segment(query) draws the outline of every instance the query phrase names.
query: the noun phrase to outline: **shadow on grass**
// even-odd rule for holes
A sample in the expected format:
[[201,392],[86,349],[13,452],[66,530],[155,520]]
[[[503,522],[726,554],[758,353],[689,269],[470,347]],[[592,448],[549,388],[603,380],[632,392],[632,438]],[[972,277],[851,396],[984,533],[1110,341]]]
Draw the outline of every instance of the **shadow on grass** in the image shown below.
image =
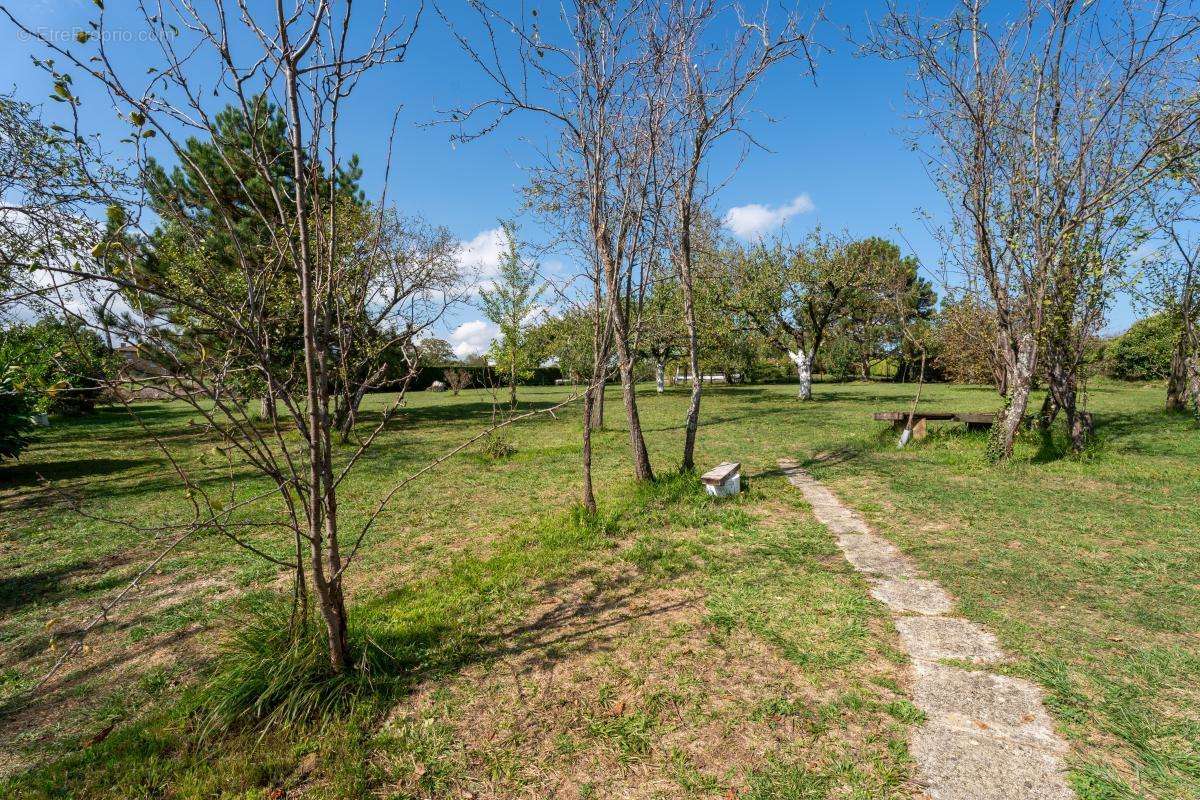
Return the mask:
[[[0,468],[0,490],[11,490],[0,495],[0,511],[7,514],[53,508],[70,511],[76,501],[102,500],[116,509],[111,515],[122,519],[125,509],[137,507],[132,501],[155,493],[183,491],[183,485],[176,473],[164,462],[153,459],[81,459],[66,461],[22,465],[18,474],[20,480],[7,482],[4,469]],[[215,461],[208,466],[189,466],[188,477],[197,487],[217,489],[228,486],[231,479],[243,483],[261,478],[260,473],[245,464],[231,474],[227,466]],[[139,524],[148,524],[150,520],[140,519]],[[42,483],[39,476],[47,481],[49,486]]]
[[[123,579],[116,577],[106,577],[110,572],[128,561],[125,557],[118,555],[107,558],[83,560],[26,573],[0,577],[0,615],[7,617],[17,613],[26,606],[51,602],[68,596],[77,597],[108,589],[121,583]],[[86,585],[80,583],[80,578],[88,575],[96,575],[98,580]]]
[[[507,414],[507,403],[498,403],[494,405],[490,402],[463,396],[459,398],[452,398],[451,402],[433,405],[405,406],[399,409],[394,416],[391,425],[401,425],[408,423],[443,423],[452,421],[471,420],[485,422],[490,421],[494,411],[500,420]],[[363,433],[377,425],[382,417],[382,411],[366,410],[359,413],[357,428]],[[559,400],[532,401],[523,400],[518,403],[517,414],[546,409],[556,405]]]
[[[696,601],[675,596],[646,597],[637,582],[641,573],[626,569],[613,574],[592,564],[589,554],[610,548],[627,530],[648,526],[681,512],[703,515],[714,508],[694,475],[672,475],[613,498],[604,514],[592,517],[576,510],[537,519],[522,533],[499,542],[483,556],[460,554],[435,572],[353,607],[349,620],[356,670],[344,675],[331,675],[320,623],[312,622],[297,649],[289,629],[287,601],[275,594],[246,597],[233,625],[223,626],[221,653],[200,670],[200,681],[181,696],[172,693],[143,715],[138,707],[114,712],[134,721],[111,730],[102,741],[83,745],[66,757],[26,771],[8,784],[23,796],[106,796],[140,786],[140,776],[152,773],[155,787],[190,774],[220,774],[224,764],[267,736],[295,744],[310,731],[359,719],[374,732],[380,719],[417,688],[452,676],[468,667],[513,658],[552,662],[578,651],[612,647],[637,626]],[[163,640],[122,647],[95,668],[112,672],[117,661],[149,658]],[[204,626],[196,625],[161,636],[170,646],[186,640]],[[243,789],[277,784],[280,775],[249,779]],[[105,676],[86,663],[82,679],[95,683]],[[35,713],[55,713],[55,705],[41,696]],[[254,614],[254,601],[268,609]]]
[[39,478],[45,478],[48,482],[105,476],[127,471],[140,466],[154,463],[154,459],[106,458],[81,458],[57,461],[53,460],[33,463],[19,463],[0,467],[0,489],[39,483]]

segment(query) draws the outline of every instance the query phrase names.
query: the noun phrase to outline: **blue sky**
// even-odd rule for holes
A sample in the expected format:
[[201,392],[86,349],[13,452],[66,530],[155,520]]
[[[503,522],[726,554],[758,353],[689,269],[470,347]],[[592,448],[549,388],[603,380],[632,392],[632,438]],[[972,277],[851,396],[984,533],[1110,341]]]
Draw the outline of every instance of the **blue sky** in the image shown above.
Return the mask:
[[[925,173],[920,156],[911,151],[900,134],[905,128],[905,66],[856,56],[845,30],[861,35],[865,20],[882,12],[883,3],[827,3],[829,22],[818,37],[831,51],[820,55],[816,80],[806,77],[798,64],[784,64],[769,75],[758,94],[757,105],[765,115],[752,123],[752,131],[769,150],[754,150],[715,201],[719,215],[736,208],[735,219],[763,224],[773,221],[794,238],[817,224],[861,236],[888,236],[919,257],[938,286],[939,250],[919,210],[940,216],[946,205]],[[403,211],[446,226],[485,259],[498,218],[515,216],[525,172],[546,132],[539,120],[515,118],[481,140],[453,146],[447,127],[428,127],[442,109],[486,96],[489,84],[463,54],[431,7],[427,7],[406,63],[380,69],[364,81],[343,119],[342,146],[359,154],[364,163],[368,195],[379,195],[392,109],[403,106],[393,152],[388,196]],[[6,90],[12,85],[23,98],[39,103],[49,88],[44,74],[30,67],[31,43],[21,41],[6,21],[0,24],[0,36],[16,46],[0,46],[0,72]],[[64,32],[85,24],[96,12],[91,0],[30,0],[20,12],[32,27]],[[486,344],[487,330],[475,308],[457,310],[442,333],[465,351]],[[85,122],[98,132],[124,134],[104,96],[77,79]],[[108,27],[134,29],[123,2],[109,2]],[[1109,330],[1123,330],[1134,317],[1123,300],[1110,316]],[[124,55],[132,64],[150,56],[151,45],[132,43]],[[442,0],[451,17],[470,18],[462,0]],[[536,242],[542,236],[534,219],[523,219],[522,235]]]

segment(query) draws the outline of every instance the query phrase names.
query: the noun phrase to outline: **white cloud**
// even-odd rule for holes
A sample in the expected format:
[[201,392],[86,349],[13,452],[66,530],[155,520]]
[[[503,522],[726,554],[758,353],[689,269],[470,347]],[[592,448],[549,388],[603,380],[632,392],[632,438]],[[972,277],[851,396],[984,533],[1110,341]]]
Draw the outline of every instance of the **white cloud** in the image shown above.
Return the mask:
[[815,207],[809,195],[805,193],[798,196],[790,202],[781,206],[771,207],[756,203],[730,208],[723,219],[723,225],[737,236],[744,239],[758,238],[781,226],[794,216],[812,212]]
[[456,257],[463,270],[476,279],[486,279],[498,275],[500,261],[506,249],[506,241],[503,228],[497,227],[482,231],[471,239],[458,242]]
[[537,303],[532,306],[524,317],[522,321],[523,326],[531,326],[540,324],[551,316],[553,311],[552,307],[545,304]]
[[451,345],[456,356],[460,358],[464,358],[485,352],[498,332],[495,326],[484,320],[477,319],[460,324],[449,336],[448,340]]

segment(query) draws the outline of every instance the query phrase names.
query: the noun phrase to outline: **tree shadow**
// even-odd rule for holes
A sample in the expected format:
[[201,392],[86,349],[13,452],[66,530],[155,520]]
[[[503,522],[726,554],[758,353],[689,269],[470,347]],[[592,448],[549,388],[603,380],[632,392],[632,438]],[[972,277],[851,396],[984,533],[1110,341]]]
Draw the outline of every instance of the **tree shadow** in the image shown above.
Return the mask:
[[[130,558],[120,553],[105,558],[80,560],[54,567],[21,574],[0,577],[0,615],[7,617],[16,613],[26,606],[52,602],[68,596],[85,596],[94,592],[106,590],[120,584],[122,580],[105,576],[113,570],[129,562]],[[68,581],[76,581],[84,575],[95,575],[98,579],[90,585],[82,586],[75,583],[68,587],[63,584]]]
[[[467,625],[467,629],[424,619],[397,629],[372,631],[371,640],[391,657],[394,668],[402,672],[399,681],[386,690],[387,703],[400,703],[419,685],[446,678],[472,666],[493,664],[499,660],[517,658],[521,669],[548,666],[573,655],[609,650],[625,635],[628,625],[646,622],[697,603],[694,597],[646,603],[637,582],[643,573],[630,571],[599,580],[595,569],[585,565],[565,578],[541,583],[532,592],[543,601],[523,621],[499,626],[484,618]],[[402,599],[382,598],[372,603],[378,610]]]
[[[393,415],[391,425],[438,423],[466,420],[490,421],[494,411],[499,422],[508,414],[507,403],[493,403],[464,397],[460,400],[433,405],[403,406]],[[365,410],[359,414],[356,428],[360,434],[374,427],[383,418],[383,411]],[[524,400],[518,403],[516,414],[545,410],[559,404],[556,400],[533,401]]]
[[694,599],[688,599],[642,605],[636,602],[642,596],[635,585],[639,574],[630,572],[606,581],[594,582],[583,592],[562,591],[570,583],[565,581],[544,584],[537,590],[539,595],[555,598],[553,602],[529,620],[501,632],[495,639],[496,647],[487,654],[490,659],[511,656],[534,656],[539,666],[548,666],[564,658],[568,654],[563,645],[581,644],[570,653],[591,652],[610,649],[621,635],[620,628],[634,622],[642,622],[694,604]]
[[0,489],[39,483],[41,478],[53,482],[105,476],[127,471],[140,466],[155,463],[155,459],[143,458],[78,458],[80,459],[56,460],[33,463],[19,463],[0,467]]

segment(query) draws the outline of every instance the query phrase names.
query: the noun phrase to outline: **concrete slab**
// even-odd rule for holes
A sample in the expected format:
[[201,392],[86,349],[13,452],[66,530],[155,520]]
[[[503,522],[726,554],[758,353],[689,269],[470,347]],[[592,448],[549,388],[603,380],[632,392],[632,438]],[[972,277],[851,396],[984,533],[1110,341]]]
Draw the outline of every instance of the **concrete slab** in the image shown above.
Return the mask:
[[919,727],[912,736],[909,750],[921,769],[923,789],[932,800],[1076,800],[1076,796],[1065,780],[1061,759],[1053,752],[1043,748],[994,736],[985,731],[969,732],[931,722]]
[[1068,748],[1043,706],[1041,689],[1027,681],[937,663],[948,658],[984,664],[1006,659],[993,634],[969,620],[948,616],[953,610],[953,600],[938,583],[921,577],[915,563],[885,538],[875,534],[857,514],[842,505],[833,493],[802,470],[794,460],[781,459],[779,463],[789,481],[803,492],[818,519],[830,529],[847,560],[872,581],[871,594],[890,609],[902,645],[914,664],[914,703],[926,713],[926,721],[912,732],[910,746],[926,796],[932,800],[1075,800],[1066,779],[1062,759]]
[[865,573],[891,578],[907,578],[916,577],[918,573],[915,564],[897,548],[885,539],[872,533],[851,533],[838,536],[837,543],[847,560],[858,570]]
[[1044,709],[1041,689],[1026,680],[917,660],[914,664],[915,680],[914,703],[934,721],[940,725],[972,733],[985,729],[995,736],[1016,740],[1054,752],[1065,753],[1066,745],[1055,731],[1050,717]]
[[993,634],[977,624],[965,619],[940,616],[902,616],[893,620],[905,649],[912,658],[933,661],[952,659],[984,664],[1003,661],[1005,656]]
[[895,614],[941,615],[950,613],[953,608],[953,601],[937,582],[925,579],[905,577],[891,577],[875,581],[870,591],[872,596],[886,606]]

